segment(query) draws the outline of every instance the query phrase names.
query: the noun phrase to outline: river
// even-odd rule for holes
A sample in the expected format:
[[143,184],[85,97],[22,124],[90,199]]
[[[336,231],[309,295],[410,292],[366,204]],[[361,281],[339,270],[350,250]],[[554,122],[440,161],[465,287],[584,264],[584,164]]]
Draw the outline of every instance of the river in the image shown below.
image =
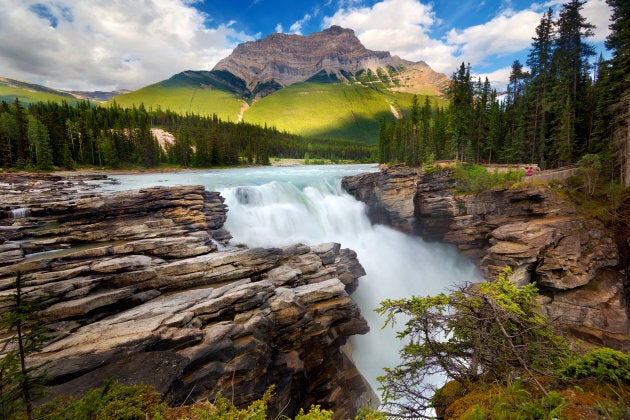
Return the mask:
[[202,184],[208,190],[221,192],[228,206],[227,228],[233,236],[231,244],[245,244],[249,246],[282,246],[299,242],[312,245],[327,242],[339,242],[343,247],[355,250],[367,274],[361,278],[359,287],[352,297],[358,304],[371,329],[367,335],[353,337],[351,341],[356,365],[375,390],[379,387],[376,377],[382,374],[384,367],[394,367],[398,362],[398,352],[401,345],[392,328],[382,329],[383,320],[373,311],[383,299],[438,293],[456,284],[479,279],[474,264],[459,256],[453,247],[434,243],[427,244],[420,238],[406,235],[381,225],[372,225],[366,215],[365,205],[341,189],[341,177],[377,170],[375,165],[320,165],[322,166],[265,167],[141,174],[135,175],[110,175],[117,184],[105,184],[102,189],[109,191],[132,189],[153,186]]

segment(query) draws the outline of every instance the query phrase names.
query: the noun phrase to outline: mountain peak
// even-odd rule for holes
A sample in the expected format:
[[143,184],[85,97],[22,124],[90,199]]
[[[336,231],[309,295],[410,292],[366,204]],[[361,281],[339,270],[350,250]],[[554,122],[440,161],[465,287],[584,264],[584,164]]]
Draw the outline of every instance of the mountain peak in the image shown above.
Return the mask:
[[400,68],[411,63],[396,57],[392,57],[389,52],[369,50],[365,48],[352,30],[333,25],[328,29],[305,36],[274,33],[262,39],[237,45],[231,55],[217,63],[213,70],[226,71],[243,80],[252,96],[264,96],[278,89],[295,83],[302,82],[322,72],[343,79],[348,75],[353,75],[362,70],[393,67]]
[[354,31],[351,29],[347,28],[343,28],[337,25],[334,25],[326,29],[321,32],[323,33],[335,36],[342,34],[346,34],[350,35],[354,37],[355,35]]

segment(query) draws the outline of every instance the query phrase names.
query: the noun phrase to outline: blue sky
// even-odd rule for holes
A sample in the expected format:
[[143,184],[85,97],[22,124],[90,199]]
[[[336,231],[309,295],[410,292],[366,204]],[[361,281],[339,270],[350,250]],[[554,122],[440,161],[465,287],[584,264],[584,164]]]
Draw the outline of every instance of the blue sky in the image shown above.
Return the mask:
[[[486,0],[325,0],[321,1],[301,0],[143,0],[0,0],[0,75],[71,90],[92,90],[135,89],[165,79],[183,70],[209,70],[239,43],[259,39],[274,32],[308,35],[334,24],[353,29],[366,48],[386,51],[412,61],[425,61],[436,70],[450,75],[461,62],[470,62],[476,75],[488,76],[497,88],[505,87],[511,63],[518,58],[524,63],[542,13],[550,7],[557,11],[564,1]],[[608,33],[609,10],[604,0],[587,0],[582,14],[597,27],[595,37],[591,40],[598,50],[604,52],[602,43]]]

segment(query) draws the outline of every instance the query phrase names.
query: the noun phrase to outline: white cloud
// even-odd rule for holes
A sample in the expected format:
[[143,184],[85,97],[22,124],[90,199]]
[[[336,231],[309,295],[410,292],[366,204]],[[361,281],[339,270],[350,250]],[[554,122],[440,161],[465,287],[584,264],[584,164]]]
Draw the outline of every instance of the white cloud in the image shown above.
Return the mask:
[[291,25],[289,29],[290,33],[296,34],[298,35],[302,35],[301,31],[304,24],[308,22],[313,17],[309,14],[307,14],[300,20],[295,22]]
[[[216,62],[230,53],[235,44],[254,38],[232,28],[233,22],[218,24],[213,28],[206,28],[206,17],[191,5],[191,0],[149,0],[138,2],[131,0],[104,1],[96,0],[42,0],[38,2],[31,0],[1,0],[5,3],[0,31],[0,58],[0,75],[39,83],[58,88],[79,90],[94,89],[139,88],[149,83],[165,79],[180,71],[211,69]],[[43,4],[56,20],[56,25],[51,25],[51,19],[34,12],[32,8],[36,3]]]
[[505,90],[508,82],[511,71],[511,66],[500,68],[491,72],[483,73],[474,73],[471,78],[476,81],[477,81],[480,77],[483,83],[487,77],[493,89],[495,89],[500,92]]
[[531,10],[526,10],[515,12],[508,10],[483,24],[470,27],[460,31],[453,29],[447,35],[447,44],[457,46],[460,56],[460,61],[470,62],[476,65],[485,65],[488,58],[494,56],[508,55],[528,48],[531,44],[536,28],[540,22],[541,14]]
[[596,26],[594,30],[594,36],[588,40],[590,41],[595,42],[603,42],[610,33],[609,26],[610,24],[611,10],[604,0],[589,0],[584,6],[582,13],[588,22]]
[[278,23],[275,28],[275,32],[278,33],[283,33],[283,26],[279,23]]

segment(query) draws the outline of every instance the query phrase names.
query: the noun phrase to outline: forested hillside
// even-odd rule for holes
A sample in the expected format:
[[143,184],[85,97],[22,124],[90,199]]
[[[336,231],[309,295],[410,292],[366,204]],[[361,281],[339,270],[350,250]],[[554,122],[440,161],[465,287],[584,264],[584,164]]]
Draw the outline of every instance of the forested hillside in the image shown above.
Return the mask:
[[[134,166],[154,167],[162,163],[188,167],[234,166],[244,164],[268,165],[270,156],[279,157],[303,158],[307,152],[311,159],[344,159],[356,161],[373,160],[376,147],[349,141],[330,141],[307,139],[271,128],[242,123],[224,122],[216,116],[184,115],[169,111],[147,111],[145,107],[121,108],[115,104],[105,107],[82,102],[76,106],[53,102],[32,104],[26,108],[17,99],[12,103],[0,102],[0,167],[5,168],[48,170],[55,168],[74,168],[77,164],[112,168]],[[160,146],[151,128],[160,128],[174,135],[174,140]]]
[[587,41],[592,35],[593,26],[582,16],[583,1],[573,0],[563,5],[556,20],[550,8],[542,17],[525,63],[528,69],[518,60],[513,63],[509,83],[504,93],[492,89],[488,80],[473,80],[470,66],[463,63],[453,74],[448,92],[450,101],[449,107],[432,108],[428,102],[423,105],[414,100],[409,118],[382,120],[379,139],[379,158],[381,162],[398,161],[415,165],[431,159],[456,159],[464,162],[483,163],[505,163],[528,162],[545,169],[575,163],[586,154],[595,155],[600,166],[605,169],[609,178],[630,185],[630,42],[630,3],[619,0],[606,0],[614,12],[611,17],[611,33],[605,42],[612,58],[605,60],[600,56],[595,65],[590,64],[597,53]]

